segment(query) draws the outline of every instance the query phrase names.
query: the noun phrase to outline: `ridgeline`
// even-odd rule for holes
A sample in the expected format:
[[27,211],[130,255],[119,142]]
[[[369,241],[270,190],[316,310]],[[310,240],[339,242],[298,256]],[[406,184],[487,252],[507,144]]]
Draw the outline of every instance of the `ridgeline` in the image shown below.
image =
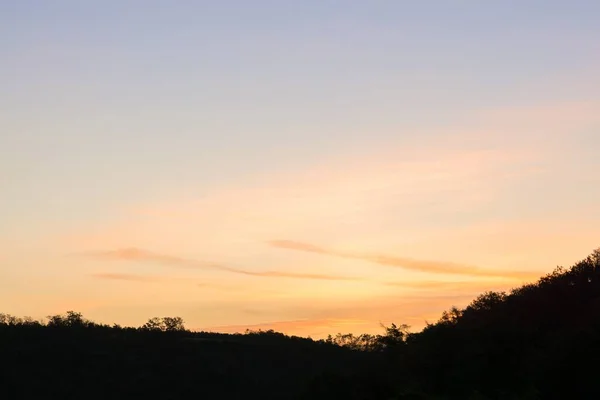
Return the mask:
[[145,398],[176,399],[285,399],[444,400],[535,400],[592,399],[600,397],[595,367],[600,360],[600,249],[568,269],[559,268],[535,282],[506,292],[485,292],[463,309],[453,308],[443,313],[440,319],[417,333],[410,333],[405,325],[386,327],[381,335],[339,335],[318,341],[267,331],[226,334],[188,331],[179,317],[152,318],[144,326],[137,328],[97,324],[72,311],[40,321],[0,314],[0,391],[5,399],[130,399]]

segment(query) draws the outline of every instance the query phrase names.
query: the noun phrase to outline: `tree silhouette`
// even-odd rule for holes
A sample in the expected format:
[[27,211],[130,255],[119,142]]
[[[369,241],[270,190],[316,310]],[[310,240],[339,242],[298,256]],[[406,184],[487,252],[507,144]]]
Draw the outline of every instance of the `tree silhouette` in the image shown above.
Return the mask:
[[162,321],[164,327],[164,331],[171,332],[178,332],[185,331],[184,320],[180,317],[163,317]]
[[506,292],[485,292],[461,309],[453,307],[443,313],[437,322],[427,324],[421,332],[411,333],[407,325],[384,326],[381,335],[336,334],[322,340],[289,336],[273,331],[248,331],[244,334],[225,334],[188,331],[181,317],[154,317],[139,328],[102,325],[91,321],[74,311],[48,317],[44,322],[0,313],[0,384],[5,398],[35,398],[88,399],[158,397],[167,398],[284,399],[446,400],[462,399],[483,400],[551,400],[600,398],[594,365],[600,358],[600,248],[570,268],[558,267],[538,280]]
[[140,329],[151,331],[172,332],[182,332],[186,330],[185,328],[183,319],[180,317],[153,317],[146,322]]
[[164,331],[164,327],[162,319],[157,317],[153,317],[148,320],[142,327],[142,329],[152,331]]

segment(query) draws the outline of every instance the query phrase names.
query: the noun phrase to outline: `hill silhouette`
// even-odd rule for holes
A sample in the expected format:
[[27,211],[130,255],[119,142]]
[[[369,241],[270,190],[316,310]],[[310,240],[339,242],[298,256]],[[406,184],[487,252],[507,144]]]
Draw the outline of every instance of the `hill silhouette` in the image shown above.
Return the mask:
[[506,292],[485,292],[463,309],[453,308],[443,313],[439,321],[427,325],[421,332],[410,333],[406,325],[391,325],[380,335],[338,334],[322,340],[289,336],[273,331],[263,331],[229,334],[188,331],[179,317],[152,318],[140,328],[97,324],[72,311],[40,321],[0,314],[0,388],[5,398],[102,399],[160,398],[165,399],[203,398],[208,399],[361,399],[369,400],[440,399],[502,400],[507,399],[600,399],[595,367],[600,360],[600,249],[591,255],[567,269],[559,267],[536,282]]

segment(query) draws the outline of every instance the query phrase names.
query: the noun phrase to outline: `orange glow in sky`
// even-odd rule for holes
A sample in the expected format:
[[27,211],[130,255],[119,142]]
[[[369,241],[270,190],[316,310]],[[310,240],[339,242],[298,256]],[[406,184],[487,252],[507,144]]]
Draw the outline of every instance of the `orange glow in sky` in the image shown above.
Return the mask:
[[[72,9],[63,5],[39,13],[16,5],[10,17],[0,16],[0,36],[13,38],[0,69],[0,261],[0,312],[37,317],[74,310],[98,322],[140,325],[153,316],[181,316],[189,328],[233,332],[248,329],[273,329],[304,336],[322,337],[339,332],[379,333],[381,323],[409,324],[416,331],[454,305],[463,306],[484,290],[507,290],[580,260],[600,244],[600,53],[597,23],[576,18],[565,37],[554,19],[497,24],[495,14],[473,4],[479,24],[465,23],[466,14],[424,9],[418,4],[365,9],[334,10],[319,2],[303,2],[313,11],[286,12],[257,1],[255,16],[233,24],[217,4],[204,11],[190,4],[165,11],[154,5],[128,14],[118,3]],[[415,25],[411,12],[428,20]],[[188,21],[189,14],[209,19]],[[128,24],[116,23],[131,14]]]

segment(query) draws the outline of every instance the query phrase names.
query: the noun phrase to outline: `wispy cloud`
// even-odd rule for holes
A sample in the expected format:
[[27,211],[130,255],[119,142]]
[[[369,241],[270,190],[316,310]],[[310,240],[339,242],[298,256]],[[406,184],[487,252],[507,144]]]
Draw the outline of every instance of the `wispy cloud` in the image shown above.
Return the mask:
[[211,331],[229,333],[242,333],[248,330],[254,331],[261,330],[270,330],[270,329],[288,334],[295,335],[307,336],[311,333],[316,333],[315,337],[324,336],[329,333],[346,332],[358,327],[371,325],[373,321],[359,319],[323,318],[318,319],[306,319],[279,321],[242,325],[228,325],[211,327],[206,330]]
[[251,276],[268,277],[294,278],[305,279],[332,280],[337,280],[356,281],[363,280],[363,278],[357,277],[352,277],[335,275],[319,274],[303,273],[299,273],[276,271],[271,271],[257,272],[245,270],[235,269],[229,269],[229,271]]
[[475,276],[482,277],[502,277],[520,279],[536,278],[538,274],[524,271],[507,271],[503,270],[499,271],[484,269],[474,266],[450,262],[425,260],[419,260],[411,258],[378,254],[367,254],[355,253],[333,250],[301,242],[286,240],[273,240],[268,243],[277,248],[309,252],[345,258],[361,260],[387,266],[396,267],[415,271],[431,273]]
[[253,304],[254,309],[260,309],[262,313],[249,317],[242,323],[225,323],[197,326],[198,329],[226,332],[243,332],[247,329],[254,330],[265,330],[272,329],[289,334],[318,337],[322,337],[339,332],[366,333],[383,333],[380,324],[403,323],[410,325],[416,331],[424,327],[427,321],[436,321],[443,311],[453,306],[463,307],[470,303],[475,297],[474,293],[445,293],[441,291],[433,291],[425,295],[417,293],[411,294],[390,294],[372,295],[365,298],[360,297],[341,299],[334,298],[319,300],[307,298],[300,303],[284,301],[275,307],[271,303]]
[[160,277],[141,275],[120,273],[95,273],[90,275],[95,278],[110,280],[119,280],[137,282],[158,282],[166,280]]
[[499,280],[497,281],[480,281],[458,282],[432,281],[395,282],[385,282],[383,285],[409,289],[444,291],[444,292],[453,291],[467,292],[470,291],[482,292],[486,290],[506,290],[518,286],[517,282],[513,281]]
[[363,278],[357,277],[335,275],[293,272],[279,271],[256,271],[245,269],[235,268],[219,264],[155,253],[141,249],[129,247],[115,250],[98,252],[87,252],[83,255],[101,260],[143,262],[155,263],[180,268],[190,268],[218,270],[243,275],[261,277],[269,277],[322,280],[343,281],[356,281],[363,280]]
[[133,247],[129,247],[109,251],[87,252],[83,254],[93,258],[112,261],[130,261],[149,262],[168,265],[171,266],[193,268],[211,268],[211,264],[204,263],[194,260],[188,260],[181,258],[156,253]]
[[[188,283],[195,280],[194,278],[186,277],[171,277],[147,275],[109,272],[90,273],[91,277],[99,279],[110,280],[115,280],[146,283]],[[237,285],[227,285],[210,282],[200,282],[196,284],[196,286],[203,289],[211,289],[221,291],[240,291],[245,290],[245,287]]]

